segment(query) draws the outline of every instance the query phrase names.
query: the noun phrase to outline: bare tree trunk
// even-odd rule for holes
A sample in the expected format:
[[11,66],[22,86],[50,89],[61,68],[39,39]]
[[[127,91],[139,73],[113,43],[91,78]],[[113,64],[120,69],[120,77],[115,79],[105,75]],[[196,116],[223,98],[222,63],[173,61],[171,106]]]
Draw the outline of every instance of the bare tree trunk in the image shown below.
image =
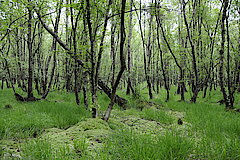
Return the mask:
[[115,103],[116,91],[118,86],[123,73],[126,67],[125,61],[124,50],[125,34],[125,28],[124,17],[125,13],[126,0],[122,0],[121,16],[120,37],[120,57],[121,67],[116,80],[112,89],[111,96],[110,104],[109,104],[108,108],[105,113],[104,118],[105,121],[108,121],[109,118],[114,104]]
[[193,76],[193,84],[192,88],[193,92],[193,95],[191,99],[191,102],[196,102],[197,96],[200,90],[199,87],[197,66],[197,62],[196,58],[195,49],[192,38],[191,37],[190,32],[189,25],[187,21],[186,14],[186,5],[187,3],[183,0],[182,3],[182,9],[184,20],[186,26],[187,32],[187,36],[191,47],[192,63],[194,73]]
[[[81,11],[78,11],[78,13],[75,20],[74,21],[74,16],[75,16],[73,12],[73,8],[71,7],[70,6],[71,21],[72,31],[72,35],[73,49],[75,54],[74,59],[74,87],[75,99],[78,106],[80,103],[79,95],[78,92],[79,92],[78,89],[79,88],[78,85],[79,85],[78,82],[78,70],[77,55],[76,56],[77,52],[77,30],[78,20],[80,16]],[[70,4],[74,3],[72,1],[72,0],[70,0]]]
[[[171,54],[174,59],[175,63],[179,69],[180,71],[180,79],[179,77],[181,92],[181,101],[184,101],[185,99],[184,95],[185,87],[183,79],[184,78],[183,75],[183,70],[176,57],[172,50],[168,41],[165,35],[165,32],[160,21],[160,17],[158,16],[156,16],[157,23],[161,30],[163,38]],[[166,81],[167,83],[167,80]],[[169,87],[168,88],[169,90]]]
[[[53,65],[51,74],[48,86],[45,91],[43,95],[42,94],[42,98],[45,99],[47,96],[51,88],[54,75],[56,66],[56,57],[57,43],[55,39],[53,37],[52,48],[51,46],[51,51],[54,52],[53,55]],[[57,33],[58,33],[59,24],[60,20],[61,12],[61,8],[63,1],[64,0],[60,0],[62,1],[58,4],[59,6],[57,7],[59,7],[56,19],[54,26],[54,32]],[[46,80],[49,78],[47,77],[46,77]],[[47,73],[46,76],[48,76]],[[47,81],[46,81],[45,81],[46,84]]]
[[96,60],[95,45],[95,41],[94,39],[92,26],[91,19],[91,14],[90,1],[88,0],[86,0],[86,8],[87,16],[86,14],[87,19],[88,29],[90,41],[90,52],[91,68],[91,76],[90,74],[91,82],[91,89],[92,97],[93,109],[94,111],[95,109],[96,113],[94,117],[97,117],[97,88],[97,84],[95,84],[95,77],[96,73],[95,72],[96,64]]
[[28,67],[28,91],[27,89],[28,96],[27,94],[28,99],[34,98],[33,97],[33,86],[32,88],[33,80],[33,74],[34,60],[32,46],[32,42],[33,44],[32,39],[32,11],[31,0],[28,0],[29,5],[28,10],[28,37],[27,41],[28,47],[29,60],[28,65],[29,69]]
[[228,5],[228,0],[223,0],[223,8],[221,24],[221,48],[219,52],[220,57],[219,72],[219,77],[220,81],[219,82],[221,89],[222,94],[224,99],[225,105],[227,109],[231,109],[233,107],[231,106],[230,105],[229,99],[227,93],[225,89],[224,74],[224,58],[225,42],[225,36],[226,32],[225,23],[227,15],[226,16]]
[[115,86],[114,85],[115,79],[115,67],[116,65],[115,63],[116,59],[115,61],[116,57],[115,44],[115,37],[116,27],[116,23],[114,22],[114,18],[113,21],[111,23],[111,54],[112,62],[111,66],[112,74],[111,83],[111,87]]
[[229,12],[227,16],[226,14],[226,21],[227,37],[227,79],[228,93],[229,105],[229,109],[233,109],[234,107],[234,93],[236,89],[236,87],[232,87],[233,81],[232,82],[233,77],[231,77],[230,62],[230,41],[229,28],[229,24],[228,20],[229,16]]
[[103,30],[100,42],[98,55],[97,60],[96,68],[95,77],[95,84],[99,83],[98,82],[99,71],[101,66],[102,55],[103,51],[104,39],[106,34],[107,26],[109,18],[110,7],[113,2],[111,1],[113,0],[109,0],[108,3],[108,4],[105,15],[104,20]]
[[[128,74],[127,87],[126,94],[128,95],[130,94],[130,90],[131,90],[133,95],[135,95],[135,92],[132,86],[131,77],[131,69],[132,65],[131,56],[131,47],[132,31],[132,27],[133,29],[132,22],[132,12],[130,12],[129,25],[129,29],[128,44],[128,66],[127,64]],[[132,10],[133,0],[131,0],[130,3],[130,10]]]
[[140,12],[139,16],[137,15],[138,16],[138,20],[139,24],[141,37],[142,41],[143,48],[144,62],[144,70],[145,76],[147,83],[149,98],[151,99],[153,98],[152,89],[152,88],[149,75],[149,70],[147,64],[146,45],[145,47],[146,43],[145,45],[144,35],[141,22],[142,22],[142,14],[141,16],[142,7],[141,0],[140,1]]
[[[240,93],[240,60],[237,61],[236,70],[237,68],[236,80],[237,92]],[[238,51],[240,51],[240,18],[238,21]],[[240,17],[240,7],[238,7],[238,12]],[[238,3],[239,5],[240,3],[240,2]],[[240,57],[240,56],[238,57],[239,59]]]
[[164,85],[167,93],[166,102],[169,101],[169,96],[170,98],[169,93],[169,89],[167,83],[166,75],[164,66],[163,57],[163,53],[161,48],[159,36],[160,36],[159,31],[159,26],[157,29],[157,38],[158,46],[160,53],[160,58],[162,73],[163,73]]

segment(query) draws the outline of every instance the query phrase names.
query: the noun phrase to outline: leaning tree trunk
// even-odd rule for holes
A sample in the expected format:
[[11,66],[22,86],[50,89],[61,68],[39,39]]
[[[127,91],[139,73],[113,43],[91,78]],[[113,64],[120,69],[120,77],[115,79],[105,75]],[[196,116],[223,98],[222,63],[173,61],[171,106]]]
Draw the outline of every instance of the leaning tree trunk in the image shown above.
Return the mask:
[[[74,57],[74,54],[62,40],[58,37],[57,33],[53,32],[45,23],[42,18],[42,17],[38,11],[36,11],[36,13],[38,17],[38,18],[43,26],[47,31],[48,32],[49,32],[58,43],[65,51],[66,49],[67,54],[68,54],[72,57]],[[99,79],[97,83],[98,83],[98,84],[108,96],[110,99],[111,95],[111,92],[108,86],[103,82]],[[115,103],[116,103],[121,106],[124,106],[128,102],[127,100],[116,95],[115,98]],[[85,64],[82,60],[78,59],[77,58],[77,62],[78,62],[80,66],[84,67],[84,63]],[[89,72],[85,72],[89,74],[91,73]]]
[[[165,32],[163,28],[162,24],[160,20],[159,14],[158,12],[158,16],[156,13],[156,19],[157,23],[161,30],[163,38],[167,46],[167,47],[173,58],[175,63],[179,69],[180,71],[180,79],[179,77],[181,92],[181,101],[184,101],[185,99],[184,95],[185,87],[183,79],[184,77],[183,78],[184,73],[182,67],[178,61],[177,58],[173,52],[169,43],[165,34]],[[168,88],[169,90],[169,87]]]
[[120,59],[121,67],[115,82],[113,88],[112,88],[110,104],[109,104],[108,108],[105,113],[104,118],[105,121],[108,121],[109,118],[114,104],[115,103],[116,91],[121,79],[122,75],[123,74],[126,67],[125,61],[124,50],[125,34],[125,30],[124,17],[125,13],[126,0],[122,0],[121,16],[120,31]]
[[[56,66],[56,60],[57,62],[56,55],[57,46],[57,42],[53,37],[52,48],[51,46],[51,51],[54,52],[53,57],[53,64],[52,71],[50,77],[49,83],[47,88],[45,90],[44,94],[42,96],[43,99],[45,99],[49,93],[49,92],[51,88],[54,75]],[[63,1],[61,1],[59,5],[59,7],[56,19],[54,26],[54,32],[58,33],[59,24],[60,20],[61,12],[61,6]],[[46,69],[47,69],[45,80],[46,85],[47,84],[48,74],[47,75],[48,71],[49,61]],[[49,59],[51,59],[50,57]]]

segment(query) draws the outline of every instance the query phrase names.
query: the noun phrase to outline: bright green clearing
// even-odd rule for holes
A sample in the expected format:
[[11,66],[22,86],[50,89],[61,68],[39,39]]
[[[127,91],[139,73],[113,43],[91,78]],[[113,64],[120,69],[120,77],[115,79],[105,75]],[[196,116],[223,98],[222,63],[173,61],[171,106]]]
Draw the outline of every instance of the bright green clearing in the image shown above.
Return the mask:
[[[170,102],[164,103],[165,95],[163,91],[150,102],[144,97],[137,99],[130,96],[126,97],[129,101],[128,110],[121,110],[117,105],[113,111],[109,122],[105,122],[99,118],[95,119],[90,118],[91,114],[83,105],[77,106],[74,100],[74,94],[63,92],[54,92],[49,95],[48,100],[28,103],[19,103],[14,98],[11,90],[0,90],[0,159],[43,159],[47,160],[56,159],[98,159],[103,160],[112,159],[129,160],[174,159],[214,159],[218,160],[233,159],[240,159],[240,113],[234,112],[226,112],[223,106],[215,103],[222,98],[220,92],[214,91],[206,99],[202,99],[200,93],[198,103],[194,104],[186,102],[178,102],[179,96],[174,94],[174,90],[172,90]],[[99,93],[100,116],[102,115],[110,100],[105,95]],[[183,125],[178,125],[177,122],[179,118],[183,120]],[[239,107],[239,97],[236,97],[236,107]],[[9,104],[13,108],[4,108]],[[141,94],[146,95],[144,90]],[[125,95],[120,92],[119,95]]]

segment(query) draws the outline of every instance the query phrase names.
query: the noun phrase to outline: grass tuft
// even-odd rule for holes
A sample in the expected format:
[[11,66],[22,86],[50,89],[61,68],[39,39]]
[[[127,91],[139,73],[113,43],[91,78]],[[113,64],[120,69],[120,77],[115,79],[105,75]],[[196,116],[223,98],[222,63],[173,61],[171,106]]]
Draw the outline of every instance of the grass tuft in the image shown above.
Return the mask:
[[154,136],[146,134],[140,135],[137,133],[130,130],[119,130],[112,135],[106,145],[102,152],[105,152],[101,155],[104,157],[97,157],[100,159],[135,159],[139,160],[154,159],[187,159],[191,153],[193,144],[189,139],[180,136],[174,135],[171,133],[166,133],[166,135],[160,135]]
[[[62,98],[63,94],[54,93],[50,94],[50,99],[53,95],[55,99],[50,101],[45,100],[34,102],[28,102],[24,103],[24,102],[19,103],[14,98],[11,90],[4,90],[4,92],[0,92],[0,100],[2,106],[10,105],[14,107],[11,109],[4,109],[4,107],[0,107],[0,139],[13,138],[22,138],[33,137],[39,134],[45,130],[43,129],[54,127],[64,129],[69,127],[90,116],[90,113],[86,110],[85,110],[83,106],[78,106],[72,102],[67,102]],[[70,100],[75,95],[68,95]],[[55,100],[60,101],[55,103]],[[8,103],[11,102],[11,104]]]

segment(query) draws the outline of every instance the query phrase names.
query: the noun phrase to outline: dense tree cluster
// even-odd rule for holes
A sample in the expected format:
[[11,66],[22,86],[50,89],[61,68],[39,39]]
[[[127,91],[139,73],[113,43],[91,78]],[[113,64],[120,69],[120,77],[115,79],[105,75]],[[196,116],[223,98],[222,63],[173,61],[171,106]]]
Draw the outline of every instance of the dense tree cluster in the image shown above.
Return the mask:
[[[170,96],[169,91],[172,86],[177,86],[176,94],[180,94],[182,101],[186,100],[184,96],[185,92],[191,92],[191,102],[197,102],[199,92],[203,91],[204,98],[208,91],[220,88],[226,108],[234,109],[234,94],[240,91],[240,0],[234,0],[159,0],[128,0],[80,0],[36,0],[6,0],[0,2],[0,71],[1,89],[5,85],[13,90],[17,99],[24,101],[34,101],[46,98],[51,90],[64,90],[75,93],[76,103],[80,104],[79,92],[83,94],[85,107],[89,107],[89,102],[95,112],[98,108],[97,91],[101,90],[105,92],[111,100],[108,108],[103,119],[108,120],[114,103],[117,103],[122,106],[126,104],[126,100],[116,95],[117,89],[126,89],[126,94],[132,94],[136,96],[143,87],[147,87],[150,100],[163,87],[167,93],[166,102]],[[21,95],[15,90],[16,86],[26,93],[26,96]],[[37,95],[33,94],[35,90]]]

